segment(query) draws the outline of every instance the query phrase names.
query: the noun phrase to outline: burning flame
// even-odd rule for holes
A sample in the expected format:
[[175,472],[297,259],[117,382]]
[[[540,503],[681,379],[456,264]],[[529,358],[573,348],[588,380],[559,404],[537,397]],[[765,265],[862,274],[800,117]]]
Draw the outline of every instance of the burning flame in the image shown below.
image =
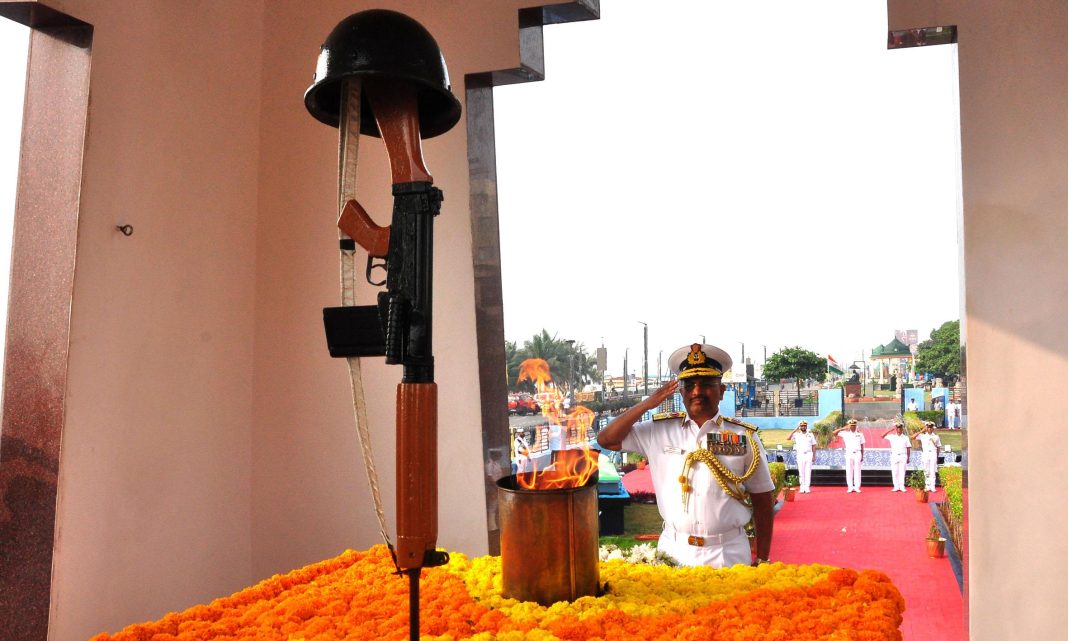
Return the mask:
[[587,446],[580,449],[564,450],[558,451],[555,462],[545,469],[517,474],[517,483],[522,489],[531,490],[546,490],[576,488],[584,486],[597,471],[598,453]]
[[524,360],[520,365],[519,374],[517,382],[522,382],[529,379],[535,386],[536,390],[540,393],[552,382],[549,365],[545,360],[537,358]]
[[518,381],[531,380],[536,390],[535,398],[543,415],[551,425],[565,429],[567,434],[580,434],[584,444],[580,448],[555,451],[553,464],[541,470],[534,465],[534,470],[517,474],[517,483],[521,488],[529,490],[544,490],[582,487],[597,471],[598,451],[590,448],[584,439],[595,418],[594,413],[586,407],[578,406],[567,412],[563,406],[564,395],[553,381],[549,365],[545,360],[536,358],[523,361],[520,366]]

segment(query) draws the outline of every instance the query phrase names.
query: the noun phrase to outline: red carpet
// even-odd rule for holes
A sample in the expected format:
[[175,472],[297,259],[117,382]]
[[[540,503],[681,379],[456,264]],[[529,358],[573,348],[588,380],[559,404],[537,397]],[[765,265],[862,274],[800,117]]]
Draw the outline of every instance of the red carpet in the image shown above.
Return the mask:
[[[799,564],[820,563],[857,569],[877,569],[886,573],[902,593],[907,604],[901,629],[904,641],[968,641],[963,600],[947,558],[935,559],[927,557],[925,540],[932,517],[929,505],[916,502],[913,492],[895,493],[884,487],[862,488],[861,494],[848,494],[843,487],[814,487],[811,494],[797,494],[794,502],[785,503],[776,516],[772,560]],[[627,492],[653,492],[650,477],[648,469],[631,471],[622,478]],[[932,501],[942,501],[945,493],[941,489],[930,495]]]
[[[931,520],[930,506],[916,501],[912,492],[896,493],[882,487],[862,488],[862,494],[848,494],[843,487],[814,487],[811,494],[798,494],[794,502],[786,503],[776,516],[771,559],[788,563],[821,563],[858,569],[877,569],[886,573],[902,593],[906,603],[902,631],[904,641],[967,641],[963,600],[947,558],[933,559],[926,555],[925,539]],[[940,490],[930,495],[933,501],[941,501],[945,494]]]

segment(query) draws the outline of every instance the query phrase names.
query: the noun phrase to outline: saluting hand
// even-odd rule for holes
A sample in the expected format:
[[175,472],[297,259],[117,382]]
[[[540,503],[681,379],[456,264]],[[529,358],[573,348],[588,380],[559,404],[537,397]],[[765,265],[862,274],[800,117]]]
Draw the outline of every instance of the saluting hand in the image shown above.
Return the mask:
[[651,394],[647,400],[647,404],[651,404],[650,410],[658,406],[674,394],[678,386],[678,380],[672,380],[662,386]]

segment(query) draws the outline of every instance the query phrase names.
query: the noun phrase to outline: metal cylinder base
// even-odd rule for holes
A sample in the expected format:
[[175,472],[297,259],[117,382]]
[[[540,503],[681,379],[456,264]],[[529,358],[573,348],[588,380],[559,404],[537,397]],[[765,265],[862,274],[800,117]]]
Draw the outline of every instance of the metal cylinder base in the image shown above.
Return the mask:
[[597,596],[599,579],[598,507],[597,478],[595,473],[585,485],[576,488],[545,490],[527,490],[519,488],[514,475],[502,478],[497,482],[501,544],[503,596],[524,601],[535,601],[546,606],[559,601],[573,601],[581,596]]

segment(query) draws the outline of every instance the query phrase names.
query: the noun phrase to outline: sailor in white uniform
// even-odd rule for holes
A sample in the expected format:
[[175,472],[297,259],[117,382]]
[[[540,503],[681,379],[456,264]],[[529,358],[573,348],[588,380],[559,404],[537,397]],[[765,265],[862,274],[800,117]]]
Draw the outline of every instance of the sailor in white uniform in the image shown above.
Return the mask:
[[861,492],[861,470],[863,462],[865,439],[864,434],[857,430],[857,420],[849,419],[846,427],[835,430],[834,434],[841,437],[845,446],[845,463],[847,487],[847,492]]
[[883,438],[890,442],[890,462],[893,484],[893,491],[905,492],[905,480],[906,470],[911,452],[911,442],[907,434],[905,434],[903,424],[900,420],[896,420],[893,427],[883,434]]
[[787,438],[793,440],[799,475],[800,488],[799,493],[810,493],[811,474],[815,456],[816,438],[808,429],[807,421],[801,420],[795,429]]
[[[694,344],[675,351],[667,362],[679,379],[668,383],[609,423],[598,435],[598,443],[605,449],[637,452],[648,459],[658,507],[665,524],[657,546],[684,565],[723,567],[767,562],[771,546],[773,522],[772,483],[763,448],[753,426],[720,414],[719,405],[723,395],[722,373],[730,368],[733,362],[724,350],[710,345]],[[652,421],[638,422],[642,415],[655,409],[679,389],[686,411],[656,414]],[[754,562],[744,527],[752,520],[756,531],[757,557]]]
[[926,490],[932,492],[936,490],[937,458],[938,452],[942,445],[939,437],[934,431],[934,423],[926,420],[924,430],[913,437],[922,447],[921,465],[925,474]]

